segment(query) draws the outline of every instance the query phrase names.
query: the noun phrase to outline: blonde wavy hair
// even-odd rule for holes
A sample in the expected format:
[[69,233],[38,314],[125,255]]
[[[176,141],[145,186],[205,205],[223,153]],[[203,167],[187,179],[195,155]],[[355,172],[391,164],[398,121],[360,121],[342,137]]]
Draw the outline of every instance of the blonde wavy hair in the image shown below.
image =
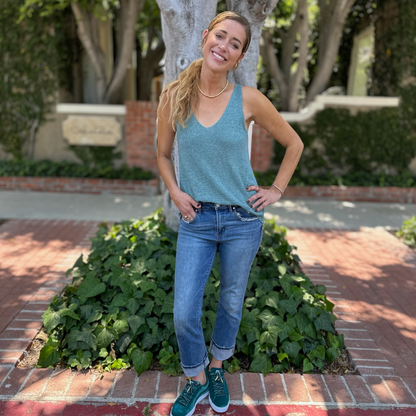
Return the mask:
[[[184,128],[192,115],[192,108],[197,109],[199,103],[198,86],[203,59],[202,58],[195,61],[185,70],[179,75],[178,79],[166,85],[161,93],[160,102],[160,107],[163,111],[169,101],[170,105],[170,113],[169,122],[171,122],[173,130],[176,130],[176,123],[179,123]],[[239,23],[244,27],[246,34],[246,41],[243,47],[242,54],[246,52],[249,46],[251,39],[251,30],[248,20],[240,14],[231,11],[227,11],[217,15],[211,22],[208,28],[208,35],[214,28],[217,24],[227,19],[235,21]],[[204,46],[206,40],[203,40],[200,47]]]

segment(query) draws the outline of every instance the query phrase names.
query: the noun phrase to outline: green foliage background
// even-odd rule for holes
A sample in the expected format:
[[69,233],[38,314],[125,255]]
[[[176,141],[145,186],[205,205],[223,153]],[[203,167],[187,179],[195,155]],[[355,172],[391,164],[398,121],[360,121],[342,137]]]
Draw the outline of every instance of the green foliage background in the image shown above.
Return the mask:
[[4,151],[10,154],[16,159],[21,159],[28,155],[27,143],[30,135],[30,130],[43,123],[55,102],[58,86],[56,74],[60,72],[61,65],[56,52],[64,43],[63,19],[58,18],[41,20],[35,11],[31,18],[19,23],[19,8],[24,2],[20,0],[2,0],[2,6],[0,10],[0,72],[1,76],[0,81],[0,145]]
[[[60,296],[56,296],[43,316],[44,325],[50,336],[40,355],[38,365],[44,367],[60,362],[70,367],[87,368],[94,366],[105,370],[133,367],[139,374],[148,368],[154,356],[167,374],[176,375],[181,372],[178,349],[173,323],[173,286],[177,233],[167,228],[160,210],[142,220],[126,221],[109,228],[103,224],[92,241],[92,249],[87,261],[81,256],[70,271],[73,279]],[[264,227],[263,241],[251,270],[246,292],[241,323],[237,337],[236,353],[243,353],[249,358],[251,371],[266,373],[283,371],[293,365],[307,372],[323,368],[325,360],[332,361],[344,346],[342,335],[337,335],[333,325],[336,318],[332,312],[333,304],[326,299],[324,285],[314,286],[308,277],[300,272],[299,259],[285,238],[285,229],[268,220]],[[219,262],[217,257],[204,293],[202,323],[206,343],[210,341],[214,326],[219,294]],[[235,358],[225,366],[231,372],[239,368],[239,361]]]

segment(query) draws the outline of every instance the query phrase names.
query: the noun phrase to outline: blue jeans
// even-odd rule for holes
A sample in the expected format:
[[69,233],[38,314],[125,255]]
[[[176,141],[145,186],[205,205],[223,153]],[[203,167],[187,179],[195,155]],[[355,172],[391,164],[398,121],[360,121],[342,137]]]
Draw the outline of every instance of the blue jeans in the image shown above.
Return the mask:
[[232,356],[235,348],[235,342],[241,319],[242,309],[247,282],[251,266],[261,243],[263,228],[260,220],[240,207],[201,202],[201,208],[196,210],[194,218],[187,222],[181,217],[177,245],[174,290],[174,323],[181,359],[181,364],[187,378],[197,376],[209,363],[201,321],[204,290],[217,252],[220,258],[220,295],[215,325],[209,350],[216,359],[223,361]]

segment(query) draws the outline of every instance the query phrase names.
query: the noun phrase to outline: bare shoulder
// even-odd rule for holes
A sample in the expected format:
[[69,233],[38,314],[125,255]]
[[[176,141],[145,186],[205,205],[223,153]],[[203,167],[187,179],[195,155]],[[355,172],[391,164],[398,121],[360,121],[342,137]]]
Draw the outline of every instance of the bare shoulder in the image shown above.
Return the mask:
[[242,87],[243,102],[244,112],[246,116],[246,120],[248,118],[252,120],[257,121],[260,115],[264,114],[265,112],[269,114],[272,113],[276,115],[277,111],[268,98],[261,93],[257,88],[246,86]]

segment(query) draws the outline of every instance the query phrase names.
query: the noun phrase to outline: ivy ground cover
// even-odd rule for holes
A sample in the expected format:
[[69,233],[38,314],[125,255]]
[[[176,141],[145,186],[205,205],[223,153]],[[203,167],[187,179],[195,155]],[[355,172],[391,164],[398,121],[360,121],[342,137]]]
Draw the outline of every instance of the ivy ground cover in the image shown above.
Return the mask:
[[[140,375],[156,359],[167,374],[176,375],[181,373],[178,348],[173,323],[173,286],[177,233],[167,228],[160,209],[146,218],[118,223],[110,227],[103,223],[92,241],[91,253],[86,261],[81,256],[67,273],[72,275],[72,283],[53,299],[43,317],[44,325],[50,337],[41,351],[37,366],[46,367],[58,364],[83,369],[94,367],[105,371],[133,367]],[[339,355],[344,346],[342,335],[337,335],[334,326],[336,318],[332,312],[333,304],[326,299],[324,285],[314,285],[308,277],[300,271],[300,260],[285,238],[286,229],[277,225],[272,221],[265,221],[263,240],[251,270],[245,296],[242,319],[236,342],[236,356],[245,355],[250,363],[250,371],[264,373],[283,372],[293,365],[305,372],[316,372],[323,368],[325,361],[331,361]],[[202,323],[205,341],[209,343],[214,327],[220,287],[219,258],[215,262],[204,293]],[[239,369],[239,360],[235,357],[224,364],[230,373]]]

